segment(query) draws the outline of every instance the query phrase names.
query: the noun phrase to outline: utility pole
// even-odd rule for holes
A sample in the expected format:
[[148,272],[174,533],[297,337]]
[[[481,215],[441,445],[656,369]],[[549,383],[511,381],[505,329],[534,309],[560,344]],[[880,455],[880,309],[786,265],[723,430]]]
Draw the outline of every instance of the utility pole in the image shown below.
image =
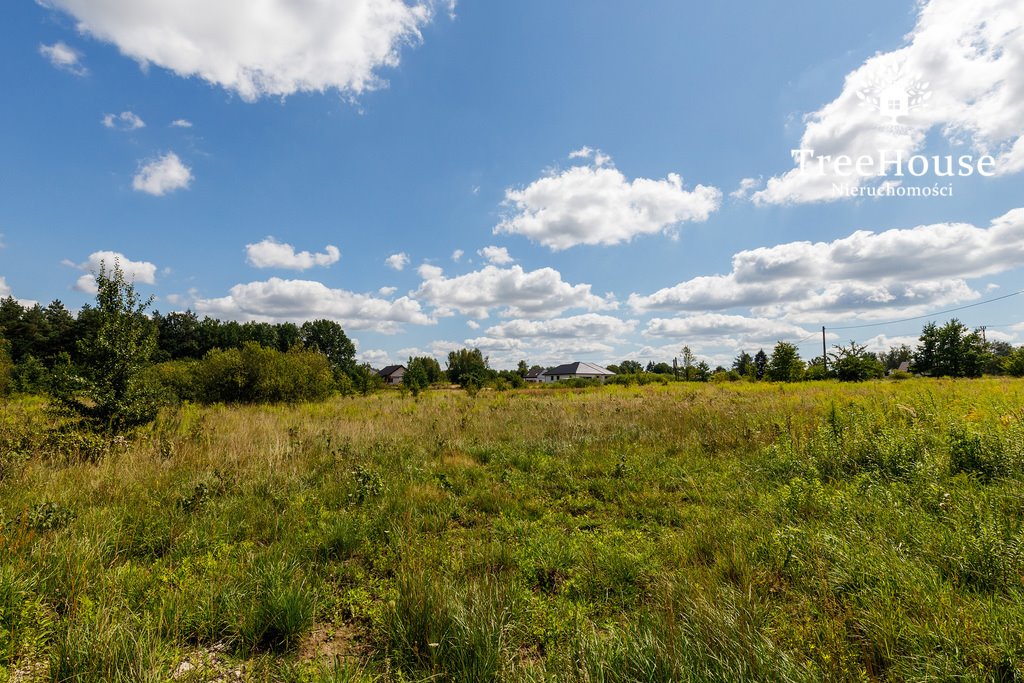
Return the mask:
[[826,330],[825,326],[822,326],[822,339],[823,357],[823,367],[826,373],[828,369],[827,353],[826,340]]

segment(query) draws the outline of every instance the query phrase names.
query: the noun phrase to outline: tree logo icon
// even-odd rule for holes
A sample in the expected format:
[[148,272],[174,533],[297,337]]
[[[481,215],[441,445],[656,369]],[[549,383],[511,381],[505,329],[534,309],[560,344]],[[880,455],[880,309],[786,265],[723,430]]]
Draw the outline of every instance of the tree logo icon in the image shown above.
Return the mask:
[[895,124],[902,118],[925,105],[931,98],[930,83],[919,76],[906,74],[900,65],[895,65],[868,75],[866,87],[858,90],[856,94],[862,105],[871,107]]

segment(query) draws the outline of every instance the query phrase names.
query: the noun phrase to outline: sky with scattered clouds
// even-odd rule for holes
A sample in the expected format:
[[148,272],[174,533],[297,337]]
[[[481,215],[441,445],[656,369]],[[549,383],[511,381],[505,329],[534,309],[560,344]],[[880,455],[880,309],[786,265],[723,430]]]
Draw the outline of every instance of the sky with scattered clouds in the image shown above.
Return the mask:
[[1024,343],[1023,297],[1003,297],[1024,289],[1024,8],[1020,0],[877,0],[840,4],[801,0],[786,3],[552,2],[480,3],[434,0],[344,0],[310,3],[182,0],[12,0],[0,8],[0,235],[0,295],[78,307],[91,299],[99,263],[116,259],[161,312],[187,309],[223,319],[270,321],[337,319],[356,341],[361,359],[379,366],[422,353],[443,357],[453,348],[478,345],[495,364],[671,360],[685,343],[714,365],[781,340],[797,342],[806,359],[819,353],[822,325],[831,343],[855,339],[877,349],[914,340],[930,315],[980,303],[952,314],[1002,340]]

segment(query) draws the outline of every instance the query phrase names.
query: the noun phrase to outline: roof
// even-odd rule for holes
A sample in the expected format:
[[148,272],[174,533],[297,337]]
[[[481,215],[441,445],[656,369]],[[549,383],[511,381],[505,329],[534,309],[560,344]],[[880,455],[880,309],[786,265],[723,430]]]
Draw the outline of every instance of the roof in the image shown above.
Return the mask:
[[387,377],[391,375],[400,369],[405,370],[405,367],[402,365],[390,365],[378,371],[378,375],[382,377]]
[[525,376],[527,378],[536,378],[540,376],[540,375],[544,373],[544,368],[536,368],[529,371]]
[[575,363],[564,364],[544,372],[543,374],[550,376],[561,375],[588,375],[611,376],[616,374],[601,366],[587,362],[573,362]]

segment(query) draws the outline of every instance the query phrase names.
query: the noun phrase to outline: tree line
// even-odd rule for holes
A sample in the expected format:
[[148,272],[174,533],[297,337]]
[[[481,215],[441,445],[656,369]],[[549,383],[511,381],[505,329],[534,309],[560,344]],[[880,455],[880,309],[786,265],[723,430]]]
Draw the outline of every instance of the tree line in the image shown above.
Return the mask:
[[878,353],[869,352],[866,346],[855,341],[834,345],[828,354],[803,361],[795,344],[779,341],[768,355],[762,347],[754,356],[742,350],[729,367],[719,366],[714,369],[705,361],[697,361],[689,347],[684,346],[679,357],[672,364],[648,362],[646,368],[634,359],[608,366],[613,372],[628,376],[659,375],[687,381],[716,381],[761,380],[787,382],[807,380],[837,379],[841,381],[862,381],[890,375],[899,378],[913,374],[934,377],[979,377],[986,375],[1024,376],[1024,347],[1014,347],[1005,341],[988,341],[982,329],[971,330],[959,320],[953,319],[942,325],[932,322],[925,324],[915,348],[903,344]]
[[[357,362],[355,346],[337,322],[320,319],[301,324],[221,321],[192,313],[147,313],[153,299],[143,300],[116,263],[110,270],[101,264],[96,301],[73,314],[58,300],[47,305],[24,306],[10,296],[0,301],[0,392],[46,393],[81,419],[106,429],[121,430],[151,420],[161,403],[178,401],[213,402],[266,402],[319,400],[333,393],[368,393],[383,385],[383,380],[369,364]],[[627,360],[608,368],[616,373],[612,383],[682,380],[689,381],[767,380],[788,382],[831,378],[853,382],[881,377],[907,363],[911,372],[929,376],[976,377],[986,374],[1024,375],[1024,348],[986,339],[982,330],[972,331],[955,318],[943,325],[926,324],[915,349],[904,345],[876,355],[855,342],[834,346],[829,355],[804,362],[795,345],[780,341],[771,352],[740,353],[729,368],[711,367],[685,347],[672,364]],[[494,370],[479,348],[450,351],[445,370],[430,356],[409,357],[401,386],[415,395],[432,384],[453,383],[472,393],[486,386],[501,390],[523,386],[529,371],[543,369],[520,361],[516,370]]]

